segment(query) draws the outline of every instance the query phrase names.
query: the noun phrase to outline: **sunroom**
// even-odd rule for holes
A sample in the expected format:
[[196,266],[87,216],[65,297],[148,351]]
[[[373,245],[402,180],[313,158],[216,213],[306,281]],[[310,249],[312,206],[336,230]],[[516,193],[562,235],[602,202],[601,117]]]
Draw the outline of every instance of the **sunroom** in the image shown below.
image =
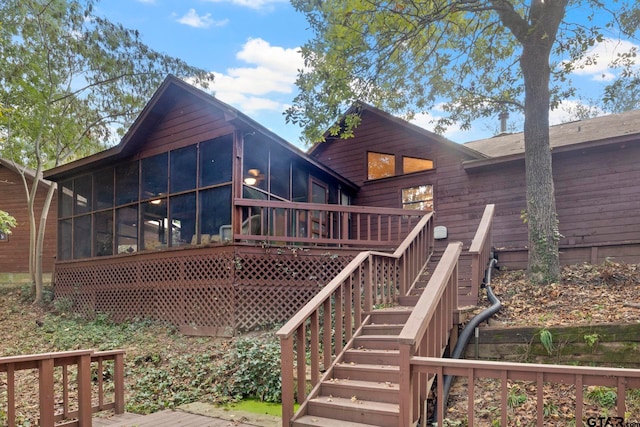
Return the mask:
[[170,321],[188,332],[198,334],[227,333],[285,320],[312,296],[362,248],[393,248],[424,212],[348,206],[358,187],[308,156],[240,112],[174,77],[167,78],[117,147],[45,172],[46,178],[59,183],[58,250],[55,277],[56,298],[66,298],[75,310],[89,315],[104,311],[117,319],[148,317]]

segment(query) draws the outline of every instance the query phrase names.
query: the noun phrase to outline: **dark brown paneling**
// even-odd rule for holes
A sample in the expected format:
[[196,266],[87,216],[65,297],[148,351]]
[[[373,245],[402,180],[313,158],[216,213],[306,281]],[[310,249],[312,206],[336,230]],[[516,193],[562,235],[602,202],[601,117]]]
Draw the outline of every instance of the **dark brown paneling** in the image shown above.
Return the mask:
[[[399,125],[365,111],[354,138],[343,141],[328,141],[316,149],[312,155],[362,187],[353,203],[371,206],[400,207],[400,188],[423,184],[433,184],[437,225],[448,226],[449,241],[461,241],[468,247],[475,232],[485,204],[496,204],[493,238],[497,248],[519,248],[523,250],[527,246],[528,234],[520,214],[526,209],[526,186],[523,160],[519,160],[476,169],[462,169],[465,154],[445,145],[408,131]],[[578,149],[554,154],[553,161],[557,210],[564,251],[562,255],[563,263],[580,262],[591,259],[591,246],[602,246],[596,258],[599,262],[604,259],[600,254],[607,253],[622,260],[640,262],[640,254],[626,246],[618,247],[615,243],[640,242],[640,221],[637,213],[640,209],[640,162],[640,140],[633,142]],[[367,150],[434,159],[436,167],[434,171],[373,181],[366,181],[366,154]],[[527,266],[525,252],[515,252],[504,256],[513,260],[511,266]]]
[[[0,208],[16,218],[17,224],[7,241],[0,241],[0,273],[29,273],[29,221],[27,205],[27,199],[21,176],[15,171],[0,165]],[[55,195],[47,220],[45,239],[43,251],[43,273],[49,273],[53,272],[53,264],[56,251],[56,219],[57,205]],[[36,216],[36,221],[39,225],[40,214],[48,187],[41,184],[38,191],[35,208]]]

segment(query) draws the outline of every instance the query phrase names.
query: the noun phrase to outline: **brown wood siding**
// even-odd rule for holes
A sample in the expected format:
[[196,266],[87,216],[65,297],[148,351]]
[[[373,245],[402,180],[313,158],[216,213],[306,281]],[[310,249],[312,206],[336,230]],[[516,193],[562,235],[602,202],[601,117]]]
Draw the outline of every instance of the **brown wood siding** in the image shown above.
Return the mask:
[[235,129],[232,125],[225,121],[224,114],[220,111],[208,105],[203,101],[188,97],[183,97],[171,108],[146,139],[139,154],[140,158],[183,147],[212,139],[216,137],[233,133]]
[[[26,196],[21,176],[13,170],[0,165],[0,208],[16,218],[17,225],[13,230],[7,241],[0,241],[0,273],[29,273],[29,221]],[[53,265],[56,252],[56,236],[57,232],[56,223],[57,202],[55,196],[48,215],[43,254],[43,273],[49,273],[53,272]],[[42,207],[48,188],[41,183],[38,191],[35,209],[36,213],[36,220],[38,224]]]
[[[526,266],[527,227],[520,216],[526,207],[526,187],[523,160],[464,170],[462,163],[466,159],[464,154],[420,135],[415,135],[402,127],[376,115],[366,112],[354,138],[344,141],[328,141],[317,148],[313,153],[319,160],[362,187],[353,202],[358,205],[400,207],[400,188],[423,184],[434,184],[435,224],[447,226],[450,241],[462,241],[468,249],[486,204],[496,204],[493,234],[494,245],[507,251],[503,257],[512,266]],[[602,262],[607,255],[626,262],[640,262],[640,217],[636,214],[640,209],[640,139],[636,141],[555,153],[553,159],[557,209],[562,238],[560,242],[562,262],[570,263],[594,260]],[[432,159],[437,167],[433,171],[372,181],[366,181],[366,151],[372,151]]]

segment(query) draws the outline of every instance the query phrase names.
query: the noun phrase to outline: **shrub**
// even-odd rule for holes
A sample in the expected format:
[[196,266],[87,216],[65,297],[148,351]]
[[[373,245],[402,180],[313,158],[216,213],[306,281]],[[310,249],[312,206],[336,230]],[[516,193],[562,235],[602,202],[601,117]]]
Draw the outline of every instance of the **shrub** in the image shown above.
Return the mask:
[[281,402],[281,394],[280,347],[274,336],[264,336],[255,338],[243,338],[238,340],[235,345],[235,349],[227,354],[214,374],[216,383],[214,391],[222,397],[238,400],[248,397],[255,398],[268,402]]

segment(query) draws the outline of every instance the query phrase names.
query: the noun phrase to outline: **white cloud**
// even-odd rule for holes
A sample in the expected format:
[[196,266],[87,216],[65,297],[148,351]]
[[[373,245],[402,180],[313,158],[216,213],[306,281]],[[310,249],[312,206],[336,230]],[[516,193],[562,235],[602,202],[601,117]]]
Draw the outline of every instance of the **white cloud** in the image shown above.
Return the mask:
[[219,21],[213,20],[210,13],[200,15],[192,8],[183,16],[177,20],[177,22],[196,28],[208,28],[212,26],[223,26],[229,23],[227,19]]
[[277,3],[285,3],[289,0],[204,0],[213,3],[220,3],[224,2],[239,6],[257,10],[267,8],[272,6]]
[[273,111],[282,112],[287,106],[286,102],[290,102],[291,95],[294,90],[297,71],[303,64],[303,60],[297,48],[289,49],[271,45],[262,39],[249,39],[240,51],[236,54],[236,58],[250,66],[230,68],[223,72],[214,72],[215,80],[212,86],[217,98],[234,106],[245,113],[251,114],[257,111]]
[[626,40],[618,40],[607,38],[601,42],[596,44],[586,52],[586,59],[577,64],[577,68],[573,73],[577,75],[591,77],[592,80],[605,81],[611,81],[616,77],[615,70],[611,68],[611,64],[618,58],[618,55],[629,52],[633,49],[638,49],[640,46]]

